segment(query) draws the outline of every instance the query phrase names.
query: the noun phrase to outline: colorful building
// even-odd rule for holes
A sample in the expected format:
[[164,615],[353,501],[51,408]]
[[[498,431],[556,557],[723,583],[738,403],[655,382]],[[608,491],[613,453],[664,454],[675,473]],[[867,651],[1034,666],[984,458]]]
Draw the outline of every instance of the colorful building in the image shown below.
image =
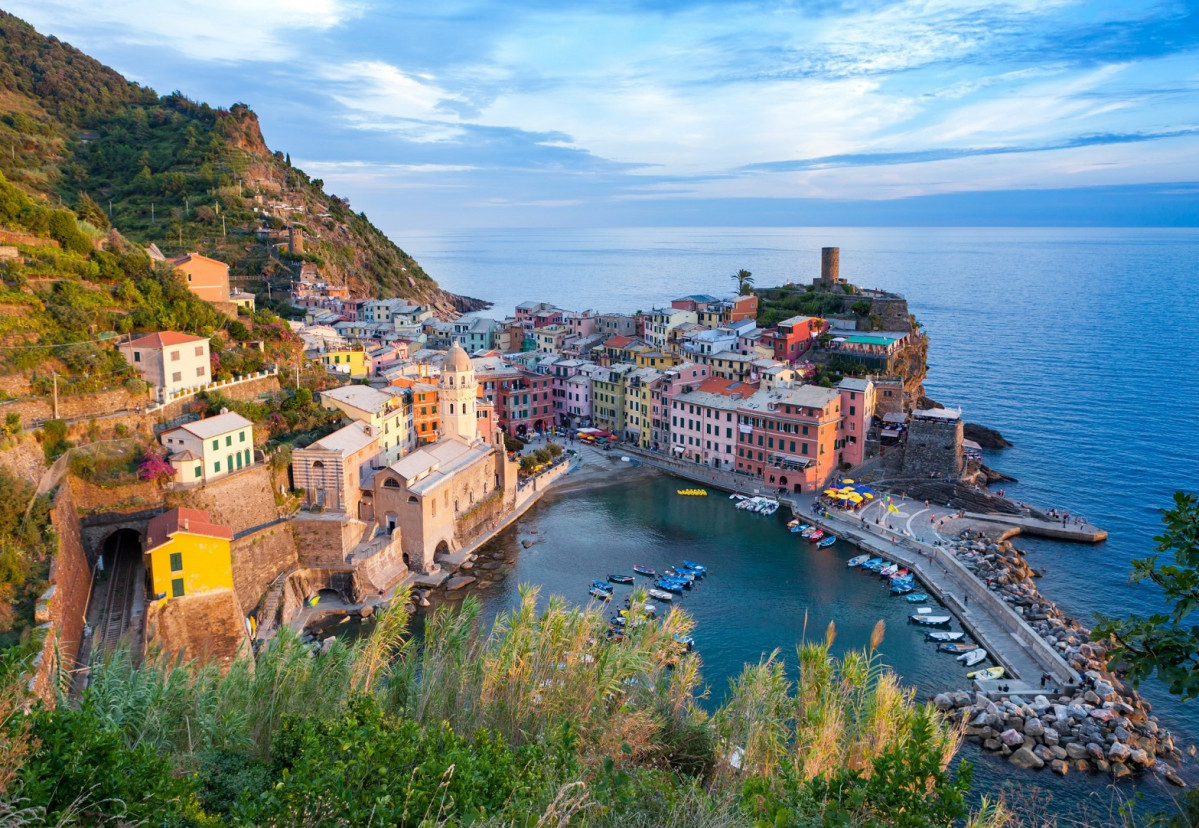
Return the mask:
[[188,508],[176,508],[150,519],[147,526],[144,559],[152,597],[169,600],[187,596],[233,589],[233,580],[230,547],[233,536],[230,528],[212,523],[207,512]]
[[304,506],[311,510],[342,513],[362,520],[374,520],[369,497],[363,502],[363,491],[371,489],[374,472],[383,466],[380,436],[369,424],[357,420],[301,449],[294,449],[291,465],[293,487],[304,491]]
[[254,436],[252,422],[238,414],[223,408],[221,414],[186,424],[163,433],[159,439],[169,453],[168,460],[175,470],[175,480],[180,483],[207,483],[253,465]]
[[199,298],[211,302],[228,302],[230,294],[229,283],[229,266],[222,262],[193,252],[179,258],[171,260],[170,264],[184,275],[188,289]]
[[672,454],[686,460],[720,469],[731,470],[735,468],[739,429],[738,409],[744,398],[756,393],[756,389],[743,383],[720,378],[709,378],[694,386],[684,386],[688,389],[670,399],[670,449]]
[[876,391],[873,382],[869,379],[859,379],[846,377],[836,386],[841,398],[841,418],[838,434],[838,462],[855,467],[864,462],[867,436],[873,418],[876,401]]
[[814,317],[796,316],[779,322],[775,328],[762,332],[761,343],[769,348],[774,359],[791,364],[801,358],[811,347],[815,338],[825,331],[827,324],[824,320]]
[[320,392],[320,400],[322,407],[328,410],[340,410],[347,418],[367,423],[379,437],[384,464],[393,462],[407,449],[412,447],[414,440],[408,428],[409,420],[404,402],[404,391],[391,385],[379,390],[369,386],[352,384]]
[[329,371],[345,374],[354,379],[363,379],[369,376],[370,369],[366,352],[361,347],[353,349],[344,349],[327,351],[320,354],[321,361]]
[[207,384],[211,381],[209,339],[170,331],[162,331],[119,344],[118,350],[141,377],[155,391],[155,398],[161,402],[169,399],[171,395],[187,391]]
[[809,491],[824,484],[834,472],[838,461],[836,449],[841,413],[839,391],[805,384],[794,388],[759,391],[743,400],[737,409],[738,423],[737,470],[753,475],[770,487],[793,492]]

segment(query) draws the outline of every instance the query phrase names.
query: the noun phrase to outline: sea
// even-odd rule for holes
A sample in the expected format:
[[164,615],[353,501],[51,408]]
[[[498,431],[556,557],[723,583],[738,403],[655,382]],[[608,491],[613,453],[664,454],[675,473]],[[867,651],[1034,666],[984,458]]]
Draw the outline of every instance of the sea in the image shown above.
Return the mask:
[[[821,247],[839,246],[841,275],[857,285],[902,293],[930,339],[927,394],[946,406],[962,408],[965,420],[998,429],[1014,446],[985,454],[985,463],[1019,480],[1005,486],[1009,497],[1085,517],[1110,531],[1108,541],[1094,546],[1019,537],[1032,565],[1047,570],[1038,588],[1069,615],[1088,622],[1097,614],[1151,613],[1164,607],[1155,586],[1128,581],[1131,560],[1153,554],[1162,514],[1176,491],[1199,489],[1199,229],[1098,228],[706,228],[514,229],[402,234],[404,247],[448,290],[493,301],[493,316],[510,315],[517,303],[536,299],[575,310],[644,311],[686,294],[729,295],[738,269],[750,270],[757,286],[810,282],[819,275]],[[653,478],[550,498],[494,542],[509,545],[536,528],[537,543],[521,554],[510,578],[484,599],[492,612],[514,605],[520,582],[585,602],[587,581],[638,563],[661,567],[686,557],[706,563],[714,574],[682,603],[693,615],[711,704],[717,703],[742,666],[776,650],[794,663],[794,646],[804,637],[821,638],[830,620],[837,626],[836,648],[863,648],[877,618],[889,625],[881,656],[922,696],[962,684],[960,665],[926,644],[905,622],[907,606],[889,597],[880,582],[844,567],[854,550],[842,543],[823,554],[802,546],[785,530],[783,514],[763,519],[735,511],[725,497],[674,497],[675,480]],[[992,793],[1017,780],[1008,797],[1034,796],[1038,806],[1060,813],[1091,809],[1087,822],[1100,823],[1114,796],[1101,782],[1080,777],[1032,779],[967,746],[961,754],[976,765],[976,789]],[[1199,703],[1180,704],[1154,679],[1141,686],[1163,724],[1188,743],[1199,742]],[[1149,806],[1168,807],[1169,790],[1153,782],[1121,787],[1117,797],[1140,795]]]

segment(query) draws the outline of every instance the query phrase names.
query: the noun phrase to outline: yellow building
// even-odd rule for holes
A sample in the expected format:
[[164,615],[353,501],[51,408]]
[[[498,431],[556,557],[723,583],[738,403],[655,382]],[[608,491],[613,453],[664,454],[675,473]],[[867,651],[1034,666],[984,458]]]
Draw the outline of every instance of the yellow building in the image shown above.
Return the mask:
[[332,370],[340,373],[347,374],[354,379],[363,379],[367,377],[369,372],[365,350],[347,350],[331,350],[320,354],[321,360],[328,370]]
[[148,522],[144,558],[150,579],[152,596],[168,599],[232,589],[233,583],[230,547],[233,534],[228,527],[212,524],[208,512],[186,508],[176,508],[153,518]]

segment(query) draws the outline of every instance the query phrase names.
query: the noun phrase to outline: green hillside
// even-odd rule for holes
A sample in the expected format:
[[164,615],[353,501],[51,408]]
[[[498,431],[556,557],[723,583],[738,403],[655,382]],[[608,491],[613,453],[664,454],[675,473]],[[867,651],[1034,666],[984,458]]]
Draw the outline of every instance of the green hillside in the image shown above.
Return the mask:
[[255,113],[241,103],[224,110],[190,100],[178,92],[161,97],[150,89],[129,82],[114,71],[54,37],[44,37],[18,18],[0,11],[0,173],[26,191],[72,211],[97,230],[115,227],[127,238],[144,246],[153,242],[168,256],[194,250],[228,261],[233,278],[252,291],[260,287],[265,276],[286,285],[298,269],[298,259],[279,248],[281,229],[294,223],[306,231],[305,258],[322,266],[325,277],[367,295],[408,297],[432,303],[443,312],[472,305],[440,290],[420,265],[341,199],[324,192],[323,182],[292,166],[282,153],[271,153],[263,141]]

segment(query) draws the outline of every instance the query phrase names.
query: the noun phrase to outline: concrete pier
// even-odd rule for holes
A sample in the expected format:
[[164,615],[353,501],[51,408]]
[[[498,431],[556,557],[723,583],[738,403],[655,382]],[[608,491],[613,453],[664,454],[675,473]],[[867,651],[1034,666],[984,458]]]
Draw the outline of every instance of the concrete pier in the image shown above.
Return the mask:
[[1086,523],[1077,524],[1048,519],[1039,519],[1031,516],[968,512],[963,512],[961,518],[955,519],[965,524],[974,524],[958,526],[947,523],[945,528],[952,528],[956,532],[966,528],[980,529],[993,535],[995,526],[1007,527],[997,539],[1007,539],[1018,534],[1025,534],[1061,540],[1090,543],[1098,543],[1107,539],[1108,535],[1107,531]]

